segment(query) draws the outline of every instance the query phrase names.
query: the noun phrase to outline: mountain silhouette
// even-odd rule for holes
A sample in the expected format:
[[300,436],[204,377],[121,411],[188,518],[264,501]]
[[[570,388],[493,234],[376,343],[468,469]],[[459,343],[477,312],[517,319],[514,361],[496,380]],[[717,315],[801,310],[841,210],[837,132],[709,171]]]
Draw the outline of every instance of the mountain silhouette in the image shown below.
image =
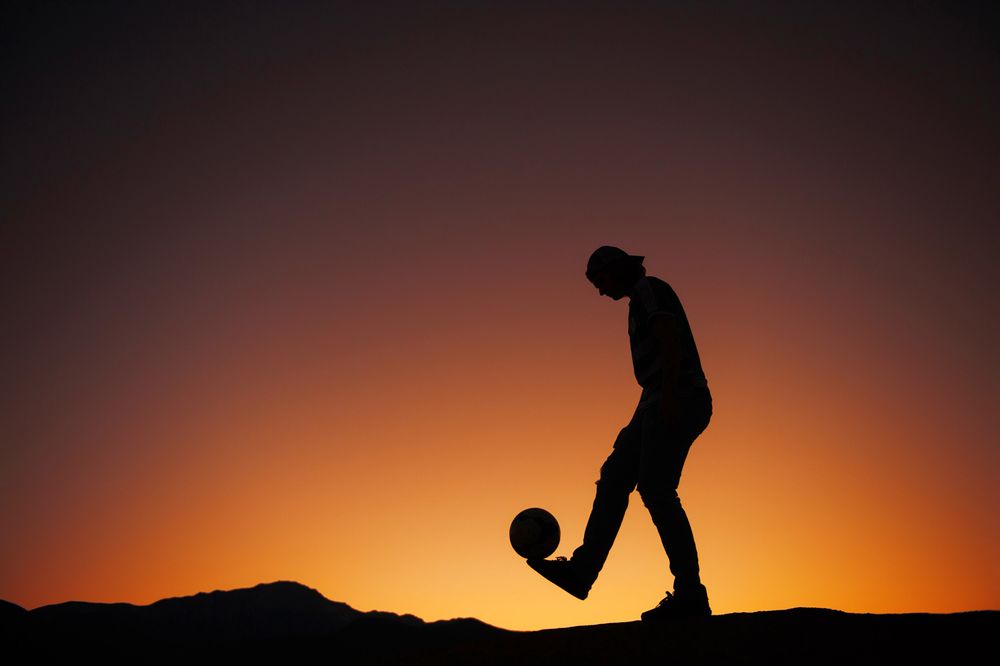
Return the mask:
[[695,664],[783,664],[972,663],[976,655],[990,654],[1000,626],[999,611],[978,611],[946,615],[930,614],[871,615],[807,608],[722,615],[700,620],[655,624],[630,622],[526,632],[504,630],[471,618],[426,622],[417,617],[380,611],[362,612],[298,583],[282,581],[241,589],[165,599],[149,604],[67,602],[28,610],[0,600],[0,639],[18,663],[64,663],[85,658],[103,663],[208,663],[222,660],[255,663],[319,662],[332,664],[627,664],[657,662]]
[[201,593],[187,597],[167,598],[145,606],[122,603],[68,602],[45,606],[29,611],[9,602],[0,602],[0,637],[19,654],[42,663],[89,657],[108,662],[140,662],[209,661],[220,657],[263,660],[311,657],[320,654],[338,657],[339,663],[380,661],[445,642],[452,644],[475,640],[504,631],[470,618],[427,623],[417,617],[380,611],[361,612],[344,603],[329,600],[315,590],[295,582],[281,581],[242,589]]

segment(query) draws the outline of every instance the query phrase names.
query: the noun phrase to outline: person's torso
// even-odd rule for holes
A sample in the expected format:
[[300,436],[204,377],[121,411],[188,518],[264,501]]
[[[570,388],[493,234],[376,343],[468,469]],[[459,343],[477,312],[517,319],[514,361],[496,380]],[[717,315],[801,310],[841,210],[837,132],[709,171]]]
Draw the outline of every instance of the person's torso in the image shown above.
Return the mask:
[[707,383],[693,335],[681,302],[669,284],[653,276],[645,276],[636,283],[634,294],[630,299],[628,317],[628,329],[634,373],[638,384],[648,391],[659,389],[662,385],[664,361],[658,340],[651,322],[653,318],[665,314],[672,317],[676,324],[681,348],[676,389],[694,388],[707,388]]

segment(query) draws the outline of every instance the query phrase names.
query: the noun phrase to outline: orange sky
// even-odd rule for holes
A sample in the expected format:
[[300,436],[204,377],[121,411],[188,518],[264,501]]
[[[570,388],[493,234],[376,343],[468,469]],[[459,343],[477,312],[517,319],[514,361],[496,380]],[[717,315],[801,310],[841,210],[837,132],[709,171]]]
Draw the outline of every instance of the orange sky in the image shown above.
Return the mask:
[[18,23],[14,146],[21,161],[5,163],[11,223],[0,238],[5,325],[1,340],[0,597],[28,607],[68,600],[150,602],[162,597],[294,579],[357,608],[410,612],[429,620],[467,615],[516,630],[634,619],[671,585],[657,534],[636,495],[601,579],[583,603],[539,579],[507,544],[508,522],[523,507],[544,506],[561,520],[564,555],[579,544],[600,465],[639,398],[629,363],[625,303],[600,298],[582,275],[590,250],[609,243],[646,256],[648,271],[673,285],[687,311],[714,398],[714,418],[688,458],[679,490],[694,528],[715,613],[817,605],[859,612],[954,611],[1000,607],[997,377],[998,60],[963,16],[922,10],[909,22],[870,10],[769,13],[626,9],[463,11],[443,5],[425,13],[278,8],[238,16],[75,13],[64,21],[26,10]]

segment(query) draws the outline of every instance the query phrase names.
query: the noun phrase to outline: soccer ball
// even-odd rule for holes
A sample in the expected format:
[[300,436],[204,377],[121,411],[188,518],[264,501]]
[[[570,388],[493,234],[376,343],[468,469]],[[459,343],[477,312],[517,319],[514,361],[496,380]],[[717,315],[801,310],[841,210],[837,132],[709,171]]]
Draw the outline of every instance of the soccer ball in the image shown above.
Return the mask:
[[552,514],[542,508],[530,508],[522,511],[514,517],[510,527],[510,542],[515,551],[522,557],[529,559],[544,559],[553,553],[558,546],[560,539],[560,529],[557,521]]

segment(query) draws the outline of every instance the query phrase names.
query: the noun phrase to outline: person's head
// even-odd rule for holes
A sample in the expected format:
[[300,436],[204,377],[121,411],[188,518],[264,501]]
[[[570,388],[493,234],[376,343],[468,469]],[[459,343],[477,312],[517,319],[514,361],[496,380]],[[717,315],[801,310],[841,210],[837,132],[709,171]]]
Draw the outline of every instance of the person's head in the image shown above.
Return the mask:
[[591,254],[587,264],[586,277],[598,290],[601,295],[606,295],[614,300],[618,300],[625,296],[638,279],[646,274],[642,262],[645,257],[630,255],[615,246],[601,246]]

